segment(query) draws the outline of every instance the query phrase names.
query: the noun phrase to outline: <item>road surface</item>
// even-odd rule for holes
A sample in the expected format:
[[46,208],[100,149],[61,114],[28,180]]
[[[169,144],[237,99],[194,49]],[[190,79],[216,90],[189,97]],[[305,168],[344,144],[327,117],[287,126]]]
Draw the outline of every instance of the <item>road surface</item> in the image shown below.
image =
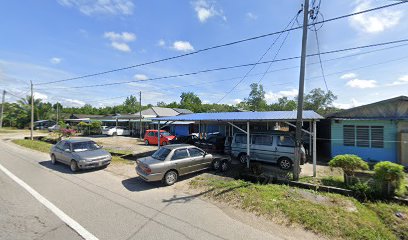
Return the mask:
[[[0,139],[0,165],[26,184],[97,239],[113,239],[117,240],[136,239],[243,239],[247,240],[256,239],[295,239],[299,237],[315,237],[309,233],[294,229],[284,230],[280,227],[263,229],[263,224],[233,217],[224,210],[213,204],[188,193],[182,186],[183,182],[170,187],[163,187],[159,184],[146,183],[136,177],[127,178],[105,170],[87,171],[72,174],[66,165],[52,165],[47,154],[29,150]],[[0,239],[81,239],[82,237],[51,210],[18,184],[2,171],[0,171]],[[135,168],[130,164],[128,168]]]

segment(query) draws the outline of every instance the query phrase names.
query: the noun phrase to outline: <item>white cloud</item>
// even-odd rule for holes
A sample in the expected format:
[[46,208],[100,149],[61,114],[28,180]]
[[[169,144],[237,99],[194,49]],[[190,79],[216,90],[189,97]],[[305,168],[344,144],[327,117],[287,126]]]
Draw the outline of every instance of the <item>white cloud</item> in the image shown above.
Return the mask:
[[163,47],[165,47],[166,43],[165,40],[161,39],[158,41],[158,46]]
[[403,75],[405,76],[401,76],[398,80],[393,82],[394,83],[389,84],[389,86],[395,86],[408,84],[408,75]]
[[131,50],[131,49],[128,44],[125,43],[113,42],[112,41],[111,46],[115,49],[116,49],[120,51],[126,52],[130,52]]
[[57,64],[61,63],[62,59],[60,58],[54,57],[50,59],[50,62],[53,64]]
[[217,16],[221,17],[224,21],[226,21],[226,17],[224,16],[223,11],[221,8],[216,7],[216,5],[215,1],[203,0],[198,0],[193,3],[193,5],[194,9],[200,22],[202,23],[206,22],[209,18]]
[[175,41],[172,48],[176,50],[186,52],[190,51],[194,51],[194,47],[187,41]]
[[297,96],[298,94],[298,90],[296,89],[291,89],[293,90],[285,91],[286,90],[280,91],[275,93],[271,91],[265,94],[265,99],[270,102],[278,100],[280,98],[284,97],[293,98]]
[[345,84],[348,86],[354,88],[358,88],[362,89],[369,88],[373,88],[377,87],[377,81],[373,80],[367,80],[357,79],[358,78],[350,80]]
[[104,35],[105,38],[107,38],[112,41],[116,41],[131,42],[136,40],[136,36],[134,33],[126,32],[119,33],[113,32],[105,32]]
[[[403,15],[403,12],[398,10],[383,9],[383,10],[376,11],[372,13],[359,14],[351,17],[350,22],[351,26],[360,31],[367,33],[376,33],[381,32],[389,28],[396,26],[400,21]],[[371,0],[362,0],[356,2],[359,2],[354,10],[354,12],[362,11],[371,8]]]
[[61,104],[65,106],[72,107],[80,107],[85,105],[85,102],[80,100],[74,99],[65,98],[61,99]]
[[358,76],[354,73],[347,73],[343,75],[339,78],[344,79],[348,79],[355,78]]
[[136,36],[134,33],[126,32],[119,33],[113,32],[105,32],[104,34],[104,38],[106,38],[110,40],[111,41],[111,45],[113,48],[123,52],[131,52],[131,49],[127,42],[131,42],[136,40]]
[[356,100],[357,99],[352,98],[350,103],[338,103],[334,102],[333,105],[334,107],[342,109],[347,109],[355,107],[362,105],[361,103]]
[[255,20],[259,17],[258,16],[251,12],[249,12],[246,14],[247,18],[254,20]]
[[128,0],[57,0],[60,5],[67,7],[73,7],[78,8],[80,12],[88,16],[95,15],[103,14],[108,15],[129,15],[133,14],[134,5],[132,0]]
[[48,98],[49,97],[45,94],[40,93],[38,92],[34,92],[33,95],[34,95],[34,99],[43,99],[41,100],[46,101]]
[[234,99],[233,102],[234,104],[238,104],[243,101],[242,100],[242,99]]
[[146,75],[142,74],[135,74],[134,77],[134,79],[139,80],[147,80],[148,78]]

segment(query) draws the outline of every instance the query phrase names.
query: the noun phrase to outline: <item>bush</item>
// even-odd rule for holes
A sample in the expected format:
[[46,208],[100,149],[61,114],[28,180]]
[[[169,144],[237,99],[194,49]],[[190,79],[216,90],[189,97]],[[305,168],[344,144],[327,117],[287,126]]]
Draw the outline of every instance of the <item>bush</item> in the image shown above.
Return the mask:
[[393,163],[388,161],[377,163],[374,167],[374,178],[377,184],[378,189],[383,196],[389,196],[394,195],[396,190],[400,189],[404,179],[404,167],[401,165]]
[[342,168],[342,169],[344,173],[344,178],[346,185],[349,185],[354,177],[356,169],[357,170],[366,170],[369,168],[367,163],[359,157],[356,155],[347,154],[343,155],[338,155],[333,158],[329,163],[329,166],[333,168],[333,167],[337,167]]
[[61,129],[60,131],[62,135],[62,136],[66,137],[70,137],[75,135],[76,133],[77,132],[73,129]]
[[373,188],[366,182],[357,182],[357,183],[349,187],[349,189],[353,191],[355,197],[360,200],[362,201],[366,201],[375,198],[375,192]]

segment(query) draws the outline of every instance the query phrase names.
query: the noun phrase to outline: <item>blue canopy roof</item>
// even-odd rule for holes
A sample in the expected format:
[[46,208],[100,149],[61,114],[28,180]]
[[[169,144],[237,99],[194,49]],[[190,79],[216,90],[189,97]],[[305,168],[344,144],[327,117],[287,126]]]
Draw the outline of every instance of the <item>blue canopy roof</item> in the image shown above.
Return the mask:
[[[181,115],[168,117],[154,118],[151,120],[164,121],[246,121],[292,121],[296,120],[297,116],[297,111],[271,111],[269,112],[229,112],[207,113],[200,113]],[[307,110],[309,111],[303,111],[303,120],[314,120],[323,119],[323,117],[315,112]]]

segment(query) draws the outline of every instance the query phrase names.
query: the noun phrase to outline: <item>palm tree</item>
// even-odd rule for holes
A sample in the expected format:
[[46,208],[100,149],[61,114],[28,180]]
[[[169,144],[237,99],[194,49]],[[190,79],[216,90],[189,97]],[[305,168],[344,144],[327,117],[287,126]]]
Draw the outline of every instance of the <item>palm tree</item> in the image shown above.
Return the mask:
[[[24,98],[22,98],[16,102],[21,106],[21,107],[27,111],[31,112],[31,105],[32,99],[29,95]],[[34,97],[34,105],[35,121],[40,119],[40,107],[42,103],[42,100],[40,99],[35,99]]]

